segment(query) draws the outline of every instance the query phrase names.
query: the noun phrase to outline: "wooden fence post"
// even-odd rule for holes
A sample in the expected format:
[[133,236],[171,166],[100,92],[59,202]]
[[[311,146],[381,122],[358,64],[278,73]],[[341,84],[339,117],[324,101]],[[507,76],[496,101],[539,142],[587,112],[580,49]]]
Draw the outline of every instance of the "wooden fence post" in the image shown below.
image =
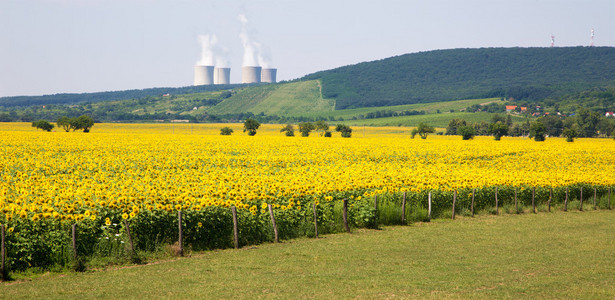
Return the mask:
[[1,223],[0,228],[1,242],[1,246],[0,253],[1,259],[0,272],[1,280],[4,281],[7,279],[7,273],[5,261],[6,256],[5,237],[5,225]]
[[73,257],[74,260],[77,261],[77,256],[76,239],[76,223],[73,223],[72,226],[72,235],[71,233],[72,239]]
[[476,190],[475,187],[472,192],[471,210],[471,214],[473,218],[474,216],[474,202]]
[[455,217],[455,207],[457,195],[457,191],[455,189],[453,196],[452,213],[452,218],[454,221]]
[[536,213],[535,202],[535,187],[534,185],[532,192],[532,203],[533,213]]
[[429,191],[428,194],[428,217],[429,221],[431,220],[432,216],[432,206],[431,191]]
[[236,212],[236,206],[231,206],[231,210],[233,219],[234,245],[237,250],[239,248],[238,231],[237,210]]
[[495,201],[496,211],[496,215],[500,214],[499,213],[498,200],[498,188],[496,185],[495,194]]
[[128,223],[127,219],[124,219],[124,222],[126,233],[129,239],[130,248],[130,252],[131,258],[135,259],[134,258],[134,248],[133,239],[132,239],[129,227],[129,223]]
[[551,208],[552,194],[552,187],[550,187],[550,191],[548,203],[548,212],[551,212]]
[[315,233],[315,238],[318,238],[318,230],[317,217],[316,204],[314,201],[313,206],[314,219]]
[[609,187],[608,202],[608,208],[610,211],[611,207],[610,203],[611,199],[611,188],[613,187]]
[[178,232],[179,236],[178,237],[179,251],[179,255],[182,256],[184,255],[183,242],[183,237],[182,218],[182,212],[180,209],[178,212]]
[[593,204],[593,208],[595,211],[597,207],[596,206],[596,202],[597,192],[596,187],[594,187],[594,191]]
[[374,209],[377,213],[378,204],[377,206],[377,195],[374,195]]
[[569,189],[570,188],[566,187],[565,200],[564,212],[565,211],[567,211],[568,197]]
[[350,233],[350,230],[347,219],[347,204],[348,200],[346,199],[347,198],[343,199],[343,221],[345,229],[347,233]]
[[406,192],[403,193],[402,206],[402,211],[401,220],[402,226],[405,222],[405,219],[406,215],[405,211],[406,199]]
[[517,215],[519,213],[518,204],[518,200],[517,196],[518,190],[517,192],[517,187],[515,187],[514,190],[514,195],[515,207]]
[[278,231],[276,223],[271,204],[268,204],[268,207],[272,223],[274,232],[274,242],[278,243],[279,242]]
[[583,211],[583,187],[581,187],[580,192],[580,203],[579,210],[582,211]]

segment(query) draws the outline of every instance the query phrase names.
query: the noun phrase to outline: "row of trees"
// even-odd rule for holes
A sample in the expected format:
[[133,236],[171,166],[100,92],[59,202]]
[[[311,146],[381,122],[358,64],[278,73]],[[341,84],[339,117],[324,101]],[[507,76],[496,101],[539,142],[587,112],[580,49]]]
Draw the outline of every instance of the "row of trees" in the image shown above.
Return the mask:
[[503,136],[528,136],[538,141],[542,141],[547,137],[566,137],[568,141],[572,142],[576,137],[581,137],[612,136],[615,132],[615,120],[602,117],[599,113],[581,108],[575,116],[569,117],[550,115],[543,116],[532,122],[528,120],[520,124],[513,124],[509,115],[505,117],[498,114],[494,115],[490,123],[485,122],[469,123],[462,119],[454,119],[450,121],[446,130],[446,135],[460,135],[465,139],[470,139],[477,135],[493,135],[495,140],[499,140]]
[[[303,137],[308,137],[313,130],[319,132],[320,136],[331,137],[330,125],[326,122],[321,120],[316,122],[302,122],[298,124],[298,129]],[[256,120],[251,118],[245,119],[243,132],[247,132],[251,136],[256,135],[257,131],[261,124]],[[351,137],[352,130],[349,126],[341,124],[337,124],[334,131],[341,132],[341,136],[347,138]],[[295,128],[292,124],[288,124],[279,131],[285,133],[286,136],[295,136]],[[220,133],[222,135],[231,135],[234,131],[229,127],[222,127]]]
[[[298,129],[302,137],[308,137],[312,131],[317,131],[320,136],[331,137],[332,135],[329,124],[326,122],[321,120],[314,123],[310,122],[302,122],[298,124]],[[352,130],[349,126],[342,124],[337,124],[335,128],[335,132],[340,132],[342,137],[349,138],[351,137]],[[294,127],[292,124],[288,124],[279,131],[284,132],[286,136],[294,136]]]
[[[83,132],[89,132],[91,128],[94,124],[94,120],[89,116],[84,115],[74,118],[69,118],[65,116],[58,119],[56,123],[59,128],[61,128],[67,132],[72,131],[79,130],[83,130]],[[39,120],[32,122],[32,127],[46,131],[50,132],[56,126],[46,120]]]
[[60,127],[67,132],[72,131],[79,130],[83,130],[83,132],[89,132],[91,128],[94,124],[94,120],[89,116],[84,115],[74,118],[69,118],[65,116],[62,117],[57,120],[56,124]]

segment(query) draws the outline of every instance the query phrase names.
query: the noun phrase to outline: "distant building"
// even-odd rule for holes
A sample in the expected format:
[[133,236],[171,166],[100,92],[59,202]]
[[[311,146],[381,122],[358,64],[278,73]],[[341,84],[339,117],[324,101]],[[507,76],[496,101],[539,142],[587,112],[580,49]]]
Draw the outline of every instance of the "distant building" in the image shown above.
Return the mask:
[[615,112],[606,112],[605,115],[605,117],[615,117]]
[[510,112],[515,110],[517,107],[516,105],[512,105],[510,106],[506,106],[506,112]]

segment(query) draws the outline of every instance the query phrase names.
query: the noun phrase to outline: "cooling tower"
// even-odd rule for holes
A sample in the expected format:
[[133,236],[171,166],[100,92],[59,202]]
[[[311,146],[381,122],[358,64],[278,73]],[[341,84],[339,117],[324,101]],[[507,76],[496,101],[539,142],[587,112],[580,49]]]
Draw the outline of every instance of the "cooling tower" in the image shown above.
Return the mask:
[[214,71],[214,84],[230,84],[230,68],[215,68]]
[[264,68],[263,70],[262,68],[261,81],[261,82],[268,83],[275,83],[276,81],[276,77],[277,69],[271,68]]
[[242,69],[242,83],[260,83],[261,81],[261,72],[262,68],[259,66],[244,66]]
[[195,67],[194,84],[195,86],[200,85],[209,85],[213,84],[214,80],[214,67],[212,66],[201,66],[197,65]]

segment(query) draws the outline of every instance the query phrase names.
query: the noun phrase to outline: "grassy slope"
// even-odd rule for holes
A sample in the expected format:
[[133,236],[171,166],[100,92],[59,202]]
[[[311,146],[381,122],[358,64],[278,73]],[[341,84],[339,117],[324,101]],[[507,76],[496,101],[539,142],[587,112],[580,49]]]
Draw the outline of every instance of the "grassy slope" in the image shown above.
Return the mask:
[[334,100],[322,99],[318,80],[289,83],[259,86],[241,90],[235,95],[227,99],[209,110],[209,112],[216,114],[226,114],[244,112],[251,112],[257,114],[263,112],[268,115],[283,115],[296,114],[304,112],[321,112],[332,111],[334,108]]
[[415,110],[419,111],[423,110],[427,113],[436,113],[437,110],[446,111],[450,111],[451,109],[458,110],[464,109],[475,104],[480,104],[493,101],[496,99],[472,99],[468,100],[462,100],[443,102],[439,102],[416,104],[403,105],[380,107],[370,107],[332,111],[319,113],[301,112],[293,116],[317,117],[322,116],[327,118],[331,117],[349,119],[353,117],[357,117],[361,115],[365,115],[370,112],[383,111],[394,111],[398,112]]
[[126,100],[108,101],[91,104],[93,107],[98,108],[108,107],[109,109],[113,109],[113,107],[121,106],[125,111],[140,115],[147,113],[151,114],[156,113],[164,113],[168,112],[173,113],[186,111],[187,112],[191,112],[192,108],[199,105],[194,101],[198,99],[212,99],[218,97],[222,91],[215,91],[213,92],[206,92],[190,94],[175,95],[173,99],[161,96],[153,97],[147,101],[143,100],[137,100],[132,99]]
[[[487,112],[475,113],[458,112],[450,113],[446,112],[439,114],[431,114],[411,116],[403,116],[373,119],[351,120],[340,122],[341,123],[352,125],[385,126],[416,126],[422,122],[432,126],[446,128],[451,120],[456,118],[465,120],[469,123],[483,122],[490,122],[495,113],[485,113]],[[512,115],[513,122],[521,122],[525,120],[523,117]],[[504,113],[500,113],[500,115],[504,115]]]
[[615,212],[604,210],[600,211],[548,213],[460,218],[456,221],[442,220],[402,227],[387,227],[382,230],[361,230],[352,234],[329,235],[317,240],[302,239],[235,250],[212,251],[186,258],[147,265],[89,273],[44,276],[30,281],[0,285],[1,294],[8,299],[65,298],[282,298],[429,298],[615,298],[613,273],[615,252],[612,236],[615,226]]

